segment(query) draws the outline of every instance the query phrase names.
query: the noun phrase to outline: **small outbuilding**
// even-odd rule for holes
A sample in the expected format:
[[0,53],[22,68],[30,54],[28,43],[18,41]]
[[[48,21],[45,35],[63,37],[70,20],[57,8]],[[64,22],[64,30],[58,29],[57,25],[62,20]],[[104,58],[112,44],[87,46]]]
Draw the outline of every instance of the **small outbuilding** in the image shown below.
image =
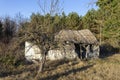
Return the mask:
[[[48,53],[46,57],[46,59],[51,60],[55,60],[67,58],[65,59],[74,59],[78,57],[81,59],[96,58],[100,57],[99,56],[99,44],[96,38],[92,33],[90,30],[86,29],[82,30],[61,30],[57,35],[56,33],[55,40],[56,41],[57,41],[61,44],[63,45],[59,46],[59,48],[48,51]],[[32,42],[25,42],[25,55],[26,59],[30,61],[36,59],[42,60],[41,59],[40,49],[36,46],[38,45],[35,45],[33,46]]]
[[55,36],[55,40],[60,42],[61,43],[66,43],[64,44],[71,46],[69,45],[74,45],[74,47],[73,47],[79,58],[83,59],[86,58],[95,58],[99,57],[99,44],[96,38],[90,30],[86,29],[82,30],[62,30]]

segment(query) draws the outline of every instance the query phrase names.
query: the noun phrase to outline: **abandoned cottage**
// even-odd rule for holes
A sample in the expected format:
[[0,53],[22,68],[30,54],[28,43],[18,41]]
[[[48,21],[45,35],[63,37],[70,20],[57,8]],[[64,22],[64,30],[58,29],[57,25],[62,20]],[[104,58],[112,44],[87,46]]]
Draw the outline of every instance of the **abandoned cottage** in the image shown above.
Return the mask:
[[[78,57],[81,59],[88,58],[95,58],[99,57],[99,44],[96,38],[92,33],[90,30],[86,29],[82,30],[61,30],[55,37],[55,41],[60,41],[58,42],[63,44],[62,47],[64,48],[59,48],[51,50],[48,51],[46,58],[47,60],[51,60],[66,59],[64,58],[69,59],[74,59]],[[37,59],[41,60],[41,58],[40,49],[36,46],[38,45],[33,45],[32,47],[32,42],[30,42],[26,41],[25,44],[25,56],[28,61],[33,61],[31,60]]]

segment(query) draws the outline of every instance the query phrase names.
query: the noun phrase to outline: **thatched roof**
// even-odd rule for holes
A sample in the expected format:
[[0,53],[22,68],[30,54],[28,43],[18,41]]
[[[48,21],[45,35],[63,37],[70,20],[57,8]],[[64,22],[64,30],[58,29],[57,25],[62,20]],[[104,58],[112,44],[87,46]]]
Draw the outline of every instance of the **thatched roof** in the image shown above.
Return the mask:
[[92,33],[90,30],[86,29],[82,30],[62,30],[55,36],[55,40],[58,41],[69,41],[75,43],[79,43],[92,44],[97,44],[98,42],[96,38]]

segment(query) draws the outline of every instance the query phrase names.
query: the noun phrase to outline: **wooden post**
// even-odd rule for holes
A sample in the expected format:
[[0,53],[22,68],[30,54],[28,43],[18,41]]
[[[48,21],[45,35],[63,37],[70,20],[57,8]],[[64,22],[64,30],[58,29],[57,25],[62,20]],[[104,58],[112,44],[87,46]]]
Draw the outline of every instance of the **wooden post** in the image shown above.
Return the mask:
[[100,25],[100,44],[101,46],[102,38],[102,29]]
[[90,45],[87,45],[86,50],[86,55],[85,57],[87,60],[88,56],[89,52],[90,54]]
[[79,45],[80,47],[80,58],[82,61],[82,51],[81,44]]

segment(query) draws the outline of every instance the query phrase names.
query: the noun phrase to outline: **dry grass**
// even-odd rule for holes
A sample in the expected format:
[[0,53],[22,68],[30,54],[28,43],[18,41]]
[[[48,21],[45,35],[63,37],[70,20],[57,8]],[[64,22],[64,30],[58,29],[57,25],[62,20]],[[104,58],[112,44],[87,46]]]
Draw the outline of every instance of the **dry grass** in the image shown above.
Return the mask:
[[[120,80],[120,54],[116,54],[111,56],[110,56],[106,58],[93,60],[85,61],[76,60],[70,61],[65,60],[63,61],[51,61],[53,62],[49,61],[46,64],[46,66],[44,72],[39,74],[39,75],[36,79],[37,80]],[[33,64],[29,65],[23,65],[16,68],[13,73],[12,73],[7,76],[2,77],[2,75],[0,79],[1,80],[35,80],[35,77],[35,76],[37,72],[38,67]]]

